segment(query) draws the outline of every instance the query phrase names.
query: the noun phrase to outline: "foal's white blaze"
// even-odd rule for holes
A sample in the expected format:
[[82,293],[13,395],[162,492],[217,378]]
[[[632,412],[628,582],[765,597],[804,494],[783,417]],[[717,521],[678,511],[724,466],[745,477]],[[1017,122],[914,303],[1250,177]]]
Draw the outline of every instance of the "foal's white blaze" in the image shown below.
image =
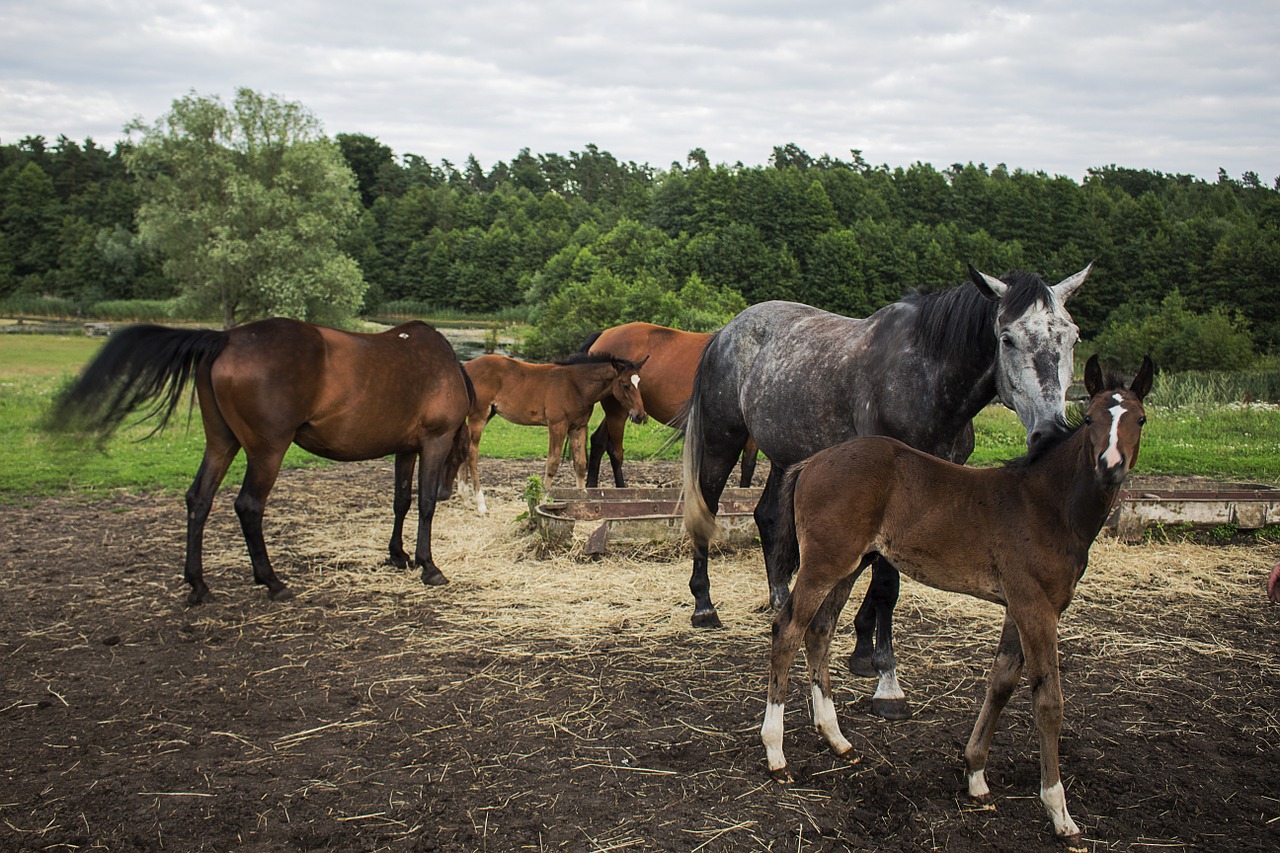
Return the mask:
[[1061,780],[1048,789],[1041,788],[1040,797],[1049,815],[1054,826],[1055,836],[1071,836],[1080,834],[1080,831],[1068,812],[1066,807],[1064,790]]
[[634,387],[638,388],[640,382],[640,378],[638,374],[633,374],[630,379],[631,383]]
[[819,684],[812,684],[812,698],[814,721],[816,727],[835,753],[843,755],[852,749],[852,745],[843,735],[840,729],[833,700],[830,696],[824,695]]
[[890,669],[880,674],[876,691],[872,699],[890,700],[905,699],[905,694],[896,678],[896,669]]
[[780,770],[786,766],[786,761],[782,750],[784,705],[780,703],[768,703],[763,724],[761,730],[761,737],[766,750],[767,762],[770,770]]
[[1115,467],[1123,463],[1123,457],[1118,448],[1118,432],[1121,417],[1128,411],[1123,404],[1123,398],[1116,393],[1113,397],[1117,404],[1109,409],[1111,417],[1111,422],[1108,445],[1101,458],[1108,467]]

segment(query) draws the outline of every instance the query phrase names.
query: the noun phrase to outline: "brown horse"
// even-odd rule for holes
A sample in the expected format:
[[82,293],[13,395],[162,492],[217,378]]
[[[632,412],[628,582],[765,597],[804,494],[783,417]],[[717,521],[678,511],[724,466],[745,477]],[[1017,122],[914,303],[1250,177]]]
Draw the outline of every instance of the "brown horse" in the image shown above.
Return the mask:
[[[586,339],[580,350],[592,353],[607,353],[637,362],[645,360],[640,389],[646,413],[666,425],[682,430],[685,409],[692,392],[694,378],[699,360],[712,336],[708,334],[684,331],[644,322],[632,322],[595,333]],[[616,487],[623,488],[625,483],[622,467],[624,456],[623,444],[628,411],[613,398],[605,398],[601,403],[605,419],[591,436],[586,486],[598,486],[602,457],[608,452]],[[750,486],[757,462],[757,447],[749,436],[741,456],[741,486]]]
[[247,470],[235,505],[252,563],[255,582],[266,586],[272,600],[289,599],[293,594],[272,570],[261,529],[264,507],[290,442],[322,457],[348,462],[395,454],[394,526],[389,546],[391,563],[403,568],[410,564],[402,544],[403,521],[411,503],[414,466],[419,462],[419,524],[413,564],[421,568],[423,582],[435,585],[447,582],[431,557],[430,534],[436,503],[448,497],[467,450],[465,420],[472,396],[469,382],[451,346],[437,331],[417,321],[377,334],[357,334],[276,317],[223,331],[173,329],[151,325],[135,325],[114,334],[52,411],[52,425],[63,428],[83,427],[107,437],[134,411],[150,406],[161,430],[180,401],[187,380],[194,378],[206,439],[202,462],[186,497],[188,515],[185,578],[191,588],[187,603],[200,604],[211,595],[203,579],[202,544],[204,527],[217,489],[241,447],[246,452]]
[[1035,719],[1040,734],[1041,798],[1058,837],[1079,847],[1079,830],[1067,811],[1059,770],[1058,741],[1064,714],[1058,663],[1058,623],[1086,567],[1089,548],[1109,514],[1122,483],[1138,455],[1144,415],[1143,400],[1152,386],[1153,366],[1147,358],[1128,391],[1116,380],[1104,384],[1096,355],[1086,364],[1085,383],[1090,396],[1081,427],[1041,438],[1027,456],[998,469],[972,469],[933,457],[887,437],[858,438],[817,453],[788,474],[784,482],[783,539],[800,548],[801,562],[792,593],[774,622],[768,704],[761,732],[771,773],[782,782],[792,780],[782,751],[784,705],[790,668],[801,640],[805,640],[815,724],[835,753],[847,757],[853,748],[840,732],[829,685],[829,646],[838,616],[859,573],[881,554],[910,577],[938,589],[963,593],[1006,606],[1006,616],[983,706],[965,751],[969,795],[978,802],[992,799],[984,774],[995,724],[1025,668],[1031,686]]
[[551,364],[532,364],[497,354],[482,355],[466,363],[465,368],[475,388],[475,398],[468,417],[470,434],[469,478],[480,514],[487,511],[478,476],[479,443],[488,421],[496,414],[517,425],[545,425],[549,431],[548,454],[545,467],[545,485],[550,485],[558,469],[565,441],[568,436],[578,486],[582,488],[586,479],[586,431],[595,403],[611,398],[637,424],[647,417],[640,391],[641,381],[639,372],[646,360],[633,361],[603,353],[591,354],[579,353],[562,362]]

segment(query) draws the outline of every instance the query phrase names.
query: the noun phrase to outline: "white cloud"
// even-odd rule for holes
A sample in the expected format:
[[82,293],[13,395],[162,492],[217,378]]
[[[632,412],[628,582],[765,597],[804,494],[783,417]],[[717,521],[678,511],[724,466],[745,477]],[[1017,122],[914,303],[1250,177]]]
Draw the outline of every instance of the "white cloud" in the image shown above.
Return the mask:
[[0,7],[0,143],[30,135],[87,137],[109,146],[135,115],[152,122],[189,90],[230,98],[240,85],[301,102],[319,117],[328,131],[374,135],[397,151],[460,163],[473,153],[485,165],[512,158],[521,148],[565,154],[593,142],[620,158],[664,167],[702,146],[714,162],[766,163],[773,146],[794,142],[811,153],[845,157],[856,147],[872,162],[985,162],[1082,178],[1087,167],[1113,164],[1214,177],[1220,165],[1233,175],[1255,170],[1269,181],[1280,173],[1280,64],[1273,59],[1280,19],[1264,0],[1241,2],[989,2],[925,0],[852,4],[839,0],[791,2],[619,2],[476,0],[447,4],[414,2],[312,3],[47,0]]

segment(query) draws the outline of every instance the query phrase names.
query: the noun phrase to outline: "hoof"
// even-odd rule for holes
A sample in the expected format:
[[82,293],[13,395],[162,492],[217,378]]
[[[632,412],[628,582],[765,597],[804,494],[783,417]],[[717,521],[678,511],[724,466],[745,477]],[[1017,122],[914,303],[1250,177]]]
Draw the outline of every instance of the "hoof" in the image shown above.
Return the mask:
[[835,756],[843,760],[851,766],[859,764],[862,760],[862,755],[858,754],[853,746],[841,752],[832,751]]
[[1081,834],[1075,832],[1075,834],[1064,836],[1059,836],[1058,839],[1063,848],[1071,853],[1088,853],[1088,848],[1084,843]]
[[979,810],[986,811],[994,811],[996,810],[994,793],[988,792],[988,793],[976,796],[967,794],[969,803]]
[[887,720],[896,721],[909,719],[913,716],[909,704],[906,699],[873,699],[871,703],[873,713]]
[[269,599],[274,602],[283,602],[295,598],[295,594],[288,586],[282,585],[279,588],[269,591],[268,594]]
[[421,578],[424,585],[433,586],[441,586],[447,584],[449,581],[438,568],[431,567],[423,569]]
[[692,626],[696,628],[705,628],[718,629],[723,627],[716,611],[712,610],[703,612],[696,612],[692,615],[691,620]]
[[872,663],[870,656],[863,656],[851,654],[848,660],[848,669],[850,673],[856,676],[871,678],[877,678],[879,674]]
[[770,777],[779,784],[786,785],[794,784],[795,780],[788,767],[784,767],[770,770]]
[[203,604],[214,597],[207,587],[201,586],[200,588],[191,590],[186,597],[186,604],[189,606],[197,606]]
[[408,568],[410,564],[410,561],[407,555],[391,555],[386,559],[386,564],[402,570]]

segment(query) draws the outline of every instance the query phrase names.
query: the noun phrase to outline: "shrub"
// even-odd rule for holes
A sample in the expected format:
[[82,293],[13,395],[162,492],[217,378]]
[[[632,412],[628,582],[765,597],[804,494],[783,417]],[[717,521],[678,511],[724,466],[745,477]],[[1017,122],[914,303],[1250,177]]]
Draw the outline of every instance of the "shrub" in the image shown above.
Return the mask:
[[1160,370],[1165,373],[1194,370],[1203,371],[1231,371],[1246,368],[1255,360],[1254,346],[1247,322],[1239,312],[1232,315],[1217,307],[1206,313],[1196,313],[1186,307],[1184,297],[1176,290],[1164,298],[1158,310],[1152,312],[1140,306],[1126,305],[1117,311],[1094,340],[1094,348],[1108,361],[1128,371],[1137,370],[1144,355],[1150,355]]

